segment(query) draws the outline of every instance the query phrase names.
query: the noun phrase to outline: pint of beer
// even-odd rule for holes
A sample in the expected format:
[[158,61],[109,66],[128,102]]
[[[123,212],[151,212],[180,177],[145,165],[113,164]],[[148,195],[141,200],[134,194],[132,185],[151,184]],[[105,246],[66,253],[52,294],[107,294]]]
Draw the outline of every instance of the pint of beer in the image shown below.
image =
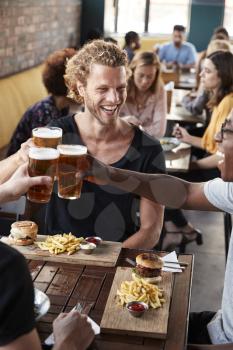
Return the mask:
[[42,176],[44,175],[52,177],[52,182],[50,187],[44,185],[40,185],[32,186],[27,193],[27,197],[29,201],[39,203],[45,203],[49,202],[51,195],[53,187],[54,178],[56,174],[59,155],[59,151],[52,148],[37,147],[33,147],[29,149],[29,161],[28,172],[31,177],[38,176]]
[[60,144],[62,139],[62,129],[57,127],[39,127],[32,130],[33,141],[36,146],[39,147],[44,147],[57,148],[58,144]]
[[59,145],[58,148],[60,155],[58,165],[58,197],[66,199],[76,199],[80,198],[82,185],[82,180],[77,179],[76,174],[79,170],[84,170],[86,166],[86,159],[87,147],[80,145]]

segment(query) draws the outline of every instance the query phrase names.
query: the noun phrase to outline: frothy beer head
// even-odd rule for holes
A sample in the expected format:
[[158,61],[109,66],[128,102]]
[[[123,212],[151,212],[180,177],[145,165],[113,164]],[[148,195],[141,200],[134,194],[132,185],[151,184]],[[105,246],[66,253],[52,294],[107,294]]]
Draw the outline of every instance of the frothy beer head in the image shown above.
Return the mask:
[[87,153],[87,147],[80,145],[59,145],[57,148],[59,151],[61,155],[79,156],[84,155]]
[[62,136],[62,130],[61,128],[53,127],[41,127],[37,128],[34,128],[32,132],[33,140],[36,146],[41,147],[49,147],[56,148],[59,143],[61,142]]
[[29,150],[29,158],[37,160],[50,160],[57,159],[59,156],[59,151],[55,149],[51,148],[41,147],[31,147]]
[[82,181],[77,178],[76,173],[85,169],[86,165],[86,159],[87,147],[80,145],[59,145],[58,148],[60,154],[58,166],[58,197],[66,199],[76,199],[80,197],[82,185]]

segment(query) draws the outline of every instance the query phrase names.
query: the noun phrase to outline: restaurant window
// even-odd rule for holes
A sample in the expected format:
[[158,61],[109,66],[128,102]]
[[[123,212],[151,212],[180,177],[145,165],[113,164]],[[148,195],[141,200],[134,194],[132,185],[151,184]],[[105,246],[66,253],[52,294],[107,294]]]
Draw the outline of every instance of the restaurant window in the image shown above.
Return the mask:
[[142,33],[155,34],[171,34],[174,24],[179,24],[184,25],[187,29],[189,22],[189,12],[190,0],[115,0],[105,0],[105,15],[104,24],[105,32],[110,33],[117,33],[122,34],[132,30],[142,34]]
[[189,23],[188,24],[189,16],[189,0],[150,0],[150,9],[148,25],[148,33],[165,34],[169,34],[173,31],[173,26],[176,24],[182,25],[187,28]]
[[226,28],[231,38],[232,36],[233,38],[233,23],[232,19],[233,7],[233,0],[225,0],[224,20],[223,26]]

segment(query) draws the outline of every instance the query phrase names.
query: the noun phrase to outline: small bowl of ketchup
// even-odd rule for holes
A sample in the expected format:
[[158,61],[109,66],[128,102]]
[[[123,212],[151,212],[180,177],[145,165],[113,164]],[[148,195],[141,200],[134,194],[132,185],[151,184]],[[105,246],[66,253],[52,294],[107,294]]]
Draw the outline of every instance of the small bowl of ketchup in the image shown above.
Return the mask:
[[126,304],[126,307],[130,314],[135,317],[141,317],[146,310],[148,310],[148,305],[146,303],[137,301],[133,301]]
[[92,237],[87,237],[86,236],[85,241],[89,243],[94,243],[97,247],[102,241],[102,239],[100,237],[96,236],[90,236]]

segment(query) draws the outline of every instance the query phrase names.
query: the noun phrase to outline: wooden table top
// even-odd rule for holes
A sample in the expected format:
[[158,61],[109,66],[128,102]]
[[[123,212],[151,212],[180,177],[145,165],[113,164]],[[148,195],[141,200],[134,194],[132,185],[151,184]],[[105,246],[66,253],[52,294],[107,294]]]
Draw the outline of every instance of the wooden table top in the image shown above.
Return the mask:
[[[29,261],[29,267],[33,277],[35,287],[43,291],[49,296],[51,303],[51,307],[49,311],[38,323],[38,329],[41,340],[44,341],[52,331],[52,323],[59,313],[63,311],[69,311],[75,306],[78,301],[85,304],[84,311],[100,325],[101,320],[114,276],[116,267],[87,266],[38,261]],[[163,340],[136,336],[105,334],[101,334],[95,338],[95,344],[99,350],[153,350],[180,350],[186,348],[189,309],[193,269],[193,255],[180,255],[179,260],[189,264],[185,271],[174,275],[173,288],[168,325],[168,330],[167,339]],[[126,257],[134,258],[139,252],[136,250],[122,249],[117,265],[120,266],[128,266],[125,260]]]
[[164,151],[165,157],[166,168],[169,173],[178,172],[188,172],[189,170],[191,155],[191,148],[188,144],[181,143],[177,148],[171,151],[165,152]]

